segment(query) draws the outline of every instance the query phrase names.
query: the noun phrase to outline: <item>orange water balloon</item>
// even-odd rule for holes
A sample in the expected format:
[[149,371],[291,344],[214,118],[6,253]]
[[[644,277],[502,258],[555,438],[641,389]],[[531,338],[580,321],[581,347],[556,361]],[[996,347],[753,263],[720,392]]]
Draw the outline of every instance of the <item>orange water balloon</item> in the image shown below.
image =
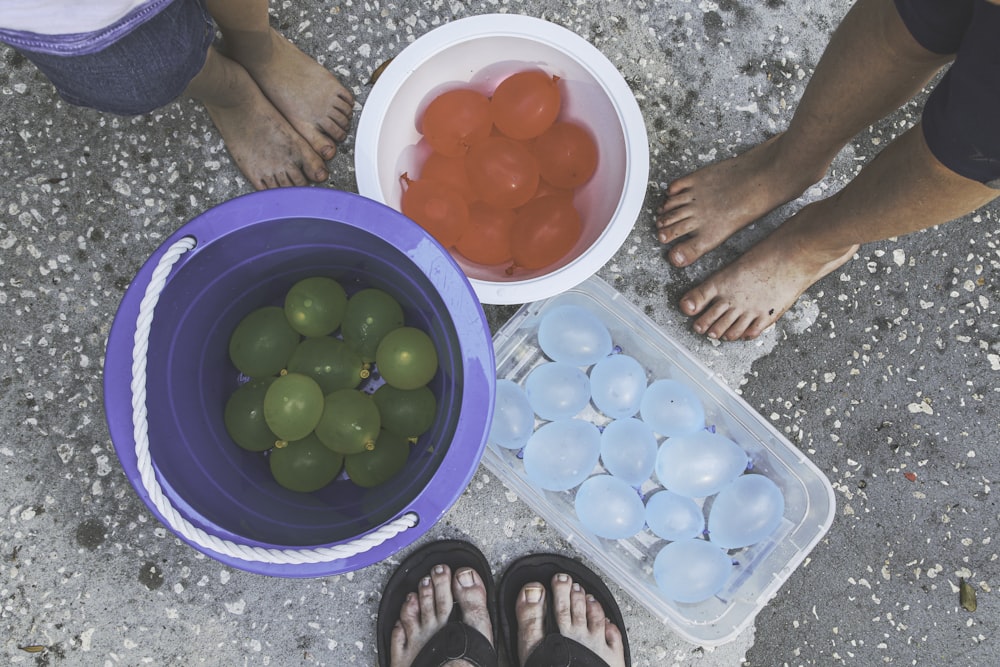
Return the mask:
[[491,101],[493,120],[499,130],[511,138],[521,140],[538,137],[554,123],[561,109],[561,95],[557,83],[558,77],[551,76],[539,70],[526,70],[512,75],[501,82],[494,91]]
[[515,212],[511,209],[498,209],[477,201],[471,205],[469,210],[470,224],[455,246],[458,252],[468,259],[479,264],[492,265],[508,262],[512,259],[511,240],[511,231],[516,219]]
[[493,136],[471,147],[466,158],[466,171],[472,188],[486,204],[499,208],[515,208],[524,204],[534,196],[539,182],[539,171],[538,162],[529,149],[523,144],[505,137]]
[[410,180],[405,173],[402,177],[406,185],[402,197],[401,208],[403,213],[426,230],[445,248],[453,246],[462,235],[468,225],[469,219],[468,204],[457,192],[434,181]]
[[464,155],[457,157],[449,157],[433,151],[427,158],[420,169],[420,180],[427,180],[434,181],[451,188],[460,194],[470,204],[478,198],[471,186],[466,172],[465,159]]
[[573,188],[583,185],[592,177],[597,168],[598,152],[596,143],[589,132],[583,127],[575,123],[560,121],[555,123],[535,140],[532,149],[538,161],[542,178],[556,187]]
[[489,99],[485,95],[470,89],[455,89],[443,93],[432,100],[424,112],[420,125],[420,130],[434,150],[444,155],[453,157],[464,155],[471,146],[489,136],[492,129],[491,106]]
[[548,196],[560,196],[572,200],[574,193],[573,189],[558,187],[544,180],[540,180],[539,185],[536,191],[534,198],[538,198]]
[[512,229],[512,257],[515,266],[526,269],[539,269],[549,266],[565,256],[576,244],[582,234],[582,221],[571,200],[558,195],[535,198],[517,211],[517,219]]

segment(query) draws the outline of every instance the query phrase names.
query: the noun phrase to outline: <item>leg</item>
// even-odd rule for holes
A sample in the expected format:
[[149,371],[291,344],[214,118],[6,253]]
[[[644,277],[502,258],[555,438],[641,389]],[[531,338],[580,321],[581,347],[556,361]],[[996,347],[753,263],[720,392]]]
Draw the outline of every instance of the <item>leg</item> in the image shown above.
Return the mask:
[[890,145],[835,196],[807,206],[729,266],[683,296],[680,307],[685,314],[697,317],[694,329],[711,337],[730,340],[754,338],[779,318],[811,284],[849,260],[861,243],[897,236],[943,223],[979,208],[1000,195],[1000,191],[960,175],[941,164],[927,147],[922,126],[918,124]]
[[207,7],[222,31],[226,54],[245,68],[269,100],[284,116],[296,131],[307,140],[315,152],[328,161],[336,153],[336,143],[344,139],[350,126],[353,109],[353,95],[327,70],[292,44],[269,26],[267,0],[207,0]]
[[585,646],[602,658],[611,667],[624,667],[625,663],[623,643],[619,629],[607,619],[601,605],[567,574],[556,574],[551,581],[552,601],[545,600],[545,587],[538,583],[529,583],[523,587],[517,599],[516,608],[519,662],[523,664],[545,636],[544,624],[546,603],[553,604],[557,628],[561,634]]
[[323,160],[270,102],[243,67],[211,48],[208,53],[204,67],[188,85],[185,94],[203,103],[222,137],[237,166],[257,190],[292,185],[305,185],[308,180],[324,181],[328,176]]
[[704,168],[674,182],[668,187],[666,200],[657,212],[660,243],[678,242],[667,256],[675,266],[687,266],[737,231],[774,208],[799,196],[808,186],[819,180],[846,142],[864,128],[901,105],[924,86],[931,76],[952,58],[927,51],[912,36],[890,0],[858,0],[835,32],[807,87],[786,132],[736,158]]
[[[390,651],[390,663],[392,667],[409,667],[424,646],[448,621],[453,605],[457,603],[461,607],[464,621],[488,638],[494,636],[489,614],[485,584],[473,568],[460,568],[453,577],[450,568],[445,565],[436,565],[429,575],[421,580],[417,592],[409,594],[402,607],[399,618],[392,631]],[[463,660],[456,660],[448,663],[450,667],[465,667],[468,663]]]

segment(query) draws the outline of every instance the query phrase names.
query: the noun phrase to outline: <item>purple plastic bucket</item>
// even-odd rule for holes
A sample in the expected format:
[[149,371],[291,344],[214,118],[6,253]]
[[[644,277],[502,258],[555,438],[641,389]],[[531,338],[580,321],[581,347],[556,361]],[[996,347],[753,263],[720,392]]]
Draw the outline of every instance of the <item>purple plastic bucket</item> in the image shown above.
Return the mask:
[[[412,543],[433,526],[465,490],[483,454],[494,404],[495,372],[491,334],[475,292],[451,256],[416,224],[386,206],[354,194],[316,188],[291,188],[249,194],[212,208],[177,230],[142,266],[120,303],[107,344],[104,385],[106,413],[112,440],[130,483],[157,518],[189,545],[228,565],[260,574],[293,577],[325,576],[355,570],[379,561]],[[366,490],[343,478],[310,495],[285,490],[272,480],[265,455],[242,450],[227,436],[222,417],[226,400],[238,385],[239,375],[227,357],[228,339],[238,321],[257,306],[277,304],[295,281],[318,274],[338,279],[349,293],[364,287],[384,288],[402,304],[407,324],[426,330],[435,342],[441,366],[431,385],[439,404],[434,426],[418,440],[403,471],[383,485]]]

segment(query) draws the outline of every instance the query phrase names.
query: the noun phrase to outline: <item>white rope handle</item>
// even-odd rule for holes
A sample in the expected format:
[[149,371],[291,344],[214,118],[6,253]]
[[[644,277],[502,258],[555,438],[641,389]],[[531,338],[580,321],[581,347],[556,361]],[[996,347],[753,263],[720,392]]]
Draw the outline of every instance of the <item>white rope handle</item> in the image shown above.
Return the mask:
[[181,256],[196,246],[194,237],[184,237],[173,244],[158,262],[140,305],[134,341],[131,390],[135,448],[141,481],[155,507],[171,528],[188,540],[204,548],[226,556],[243,560],[273,564],[314,564],[352,557],[376,547],[417,524],[418,518],[414,512],[409,512],[369,534],[349,542],[328,547],[297,549],[271,549],[232,542],[207,533],[185,519],[163,494],[162,489],[155,476],[149,452],[148,427],[146,402],[147,352],[154,311],[171,269]]

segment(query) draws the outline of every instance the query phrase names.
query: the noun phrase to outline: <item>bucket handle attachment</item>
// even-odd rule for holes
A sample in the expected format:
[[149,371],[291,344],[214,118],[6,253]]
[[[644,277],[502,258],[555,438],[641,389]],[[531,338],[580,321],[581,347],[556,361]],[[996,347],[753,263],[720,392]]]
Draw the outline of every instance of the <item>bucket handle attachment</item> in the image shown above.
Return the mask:
[[191,542],[205,549],[236,559],[273,564],[315,564],[353,557],[378,546],[419,523],[415,512],[408,512],[368,534],[345,543],[326,547],[295,549],[274,549],[238,543],[211,535],[184,518],[164,495],[154,472],[149,451],[148,426],[146,401],[147,359],[148,346],[154,311],[172,268],[182,255],[197,246],[195,237],[185,236],[171,245],[160,259],[153,272],[140,305],[134,337],[131,390],[133,431],[138,470],[142,484],[159,513],[172,529]]

